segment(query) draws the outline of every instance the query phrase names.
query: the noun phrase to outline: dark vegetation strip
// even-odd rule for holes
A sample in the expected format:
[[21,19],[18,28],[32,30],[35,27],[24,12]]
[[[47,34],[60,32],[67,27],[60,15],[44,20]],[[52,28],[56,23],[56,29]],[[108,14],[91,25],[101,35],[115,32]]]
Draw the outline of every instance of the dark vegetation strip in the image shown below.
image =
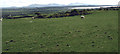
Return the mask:
[[6,16],[4,17],[7,19],[14,19],[23,18],[32,17],[32,19],[39,18],[53,18],[66,17],[80,15],[84,15],[93,14],[88,11],[100,10],[98,11],[103,10],[107,11],[110,10],[119,10],[120,7],[108,7],[110,8],[106,8],[92,9],[82,9],[84,10],[73,9],[65,12],[61,12],[50,15],[48,14],[41,14],[39,11],[34,13],[34,15],[22,14],[21,15],[16,17],[17,16],[10,16],[12,15]]

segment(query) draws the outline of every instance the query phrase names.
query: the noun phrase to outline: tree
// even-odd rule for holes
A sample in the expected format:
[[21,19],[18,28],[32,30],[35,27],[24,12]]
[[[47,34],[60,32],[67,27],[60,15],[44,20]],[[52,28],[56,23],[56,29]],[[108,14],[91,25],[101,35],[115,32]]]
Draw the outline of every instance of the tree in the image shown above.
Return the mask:
[[41,15],[41,13],[39,12],[34,13],[37,15]]
[[73,9],[72,11],[71,9],[71,13],[74,17],[74,15],[79,15],[80,13],[77,9]]
[[34,17],[39,18],[44,18],[46,16],[40,14],[42,13],[38,12],[37,12],[34,14],[38,15]]

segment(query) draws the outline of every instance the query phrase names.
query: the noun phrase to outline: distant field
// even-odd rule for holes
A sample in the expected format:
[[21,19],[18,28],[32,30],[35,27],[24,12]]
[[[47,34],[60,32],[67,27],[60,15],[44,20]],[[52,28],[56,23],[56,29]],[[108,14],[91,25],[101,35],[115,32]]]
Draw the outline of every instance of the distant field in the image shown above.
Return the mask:
[[67,11],[69,7],[45,7],[41,8],[43,7],[39,8],[35,7],[33,8],[3,8],[2,11],[2,17],[6,18],[6,17],[10,15],[14,16],[23,15],[27,15],[32,14],[32,15],[37,12],[39,12],[43,14],[51,14],[61,12]]
[[61,18],[43,19],[37,19],[33,20],[28,18],[24,19],[5,19],[3,20],[2,29],[3,30],[2,34],[3,38],[2,40],[3,52],[44,52],[42,51],[47,52],[117,52],[118,50],[118,12],[116,11],[96,11],[92,14],[84,16],[86,17],[83,21],[80,17],[80,16],[67,17]]

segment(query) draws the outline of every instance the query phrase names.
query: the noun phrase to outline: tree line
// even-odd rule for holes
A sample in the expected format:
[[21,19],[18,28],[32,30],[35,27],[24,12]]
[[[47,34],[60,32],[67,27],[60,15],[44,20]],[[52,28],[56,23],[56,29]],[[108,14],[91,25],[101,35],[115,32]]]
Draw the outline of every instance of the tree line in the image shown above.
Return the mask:
[[23,18],[30,17],[34,17],[34,19],[37,18],[53,18],[66,17],[80,15],[84,15],[93,14],[88,12],[90,11],[97,10],[101,11],[102,10],[108,11],[109,10],[119,10],[120,8],[120,7],[108,7],[110,8],[106,8],[92,9],[85,9],[83,10],[73,9],[69,11],[56,13],[51,15],[42,14],[39,12],[34,13],[34,16],[29,16],[25,15],[27,16],[16,17],[8,16],[7,19],[12,19]]

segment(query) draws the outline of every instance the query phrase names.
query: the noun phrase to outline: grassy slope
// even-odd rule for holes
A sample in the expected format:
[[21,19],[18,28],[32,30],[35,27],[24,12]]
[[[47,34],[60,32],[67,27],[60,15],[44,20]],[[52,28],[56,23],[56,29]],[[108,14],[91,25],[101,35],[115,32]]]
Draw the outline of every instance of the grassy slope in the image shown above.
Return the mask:
[[2,22],[0,20],[0,53],[2,53]]
[[[87,15],[86,18],[87,19],[81,20],[80,16],[76,16],[70,17],[61,18],[43,19],[34,19],[36,20],[28,19],[5,19],[3,22],[3,51],[7,51],[6,49],[8,48],[8,51],[12,52],[32,51],[37,52],[43,51],[58,52],[69,52],[73,51],[78,52],[116,52],[118,49],[118,32],[117,34],[118,30],[118,16],[117,18],[118,14],[117,11],[103,11],[99,12],[95,12],[95,13],[91,15]],[[9,40],[13,40],[16,42],[10,42],[7,44],[4,43],[7,41],[11,41]],[[113,39],[114,40],[111,40],[106,36],[110,35]],[[107,34],[103,34],[106,32],[107,32]],[[70,46],[65,46],[68,44]],[[93,44],[94,46],[94,47],[92,46]],[[99,27],[94,27],[97,26]],[[55,46],[58,45],[60,46]],[[92,43],[93,42],[95,43]]]

